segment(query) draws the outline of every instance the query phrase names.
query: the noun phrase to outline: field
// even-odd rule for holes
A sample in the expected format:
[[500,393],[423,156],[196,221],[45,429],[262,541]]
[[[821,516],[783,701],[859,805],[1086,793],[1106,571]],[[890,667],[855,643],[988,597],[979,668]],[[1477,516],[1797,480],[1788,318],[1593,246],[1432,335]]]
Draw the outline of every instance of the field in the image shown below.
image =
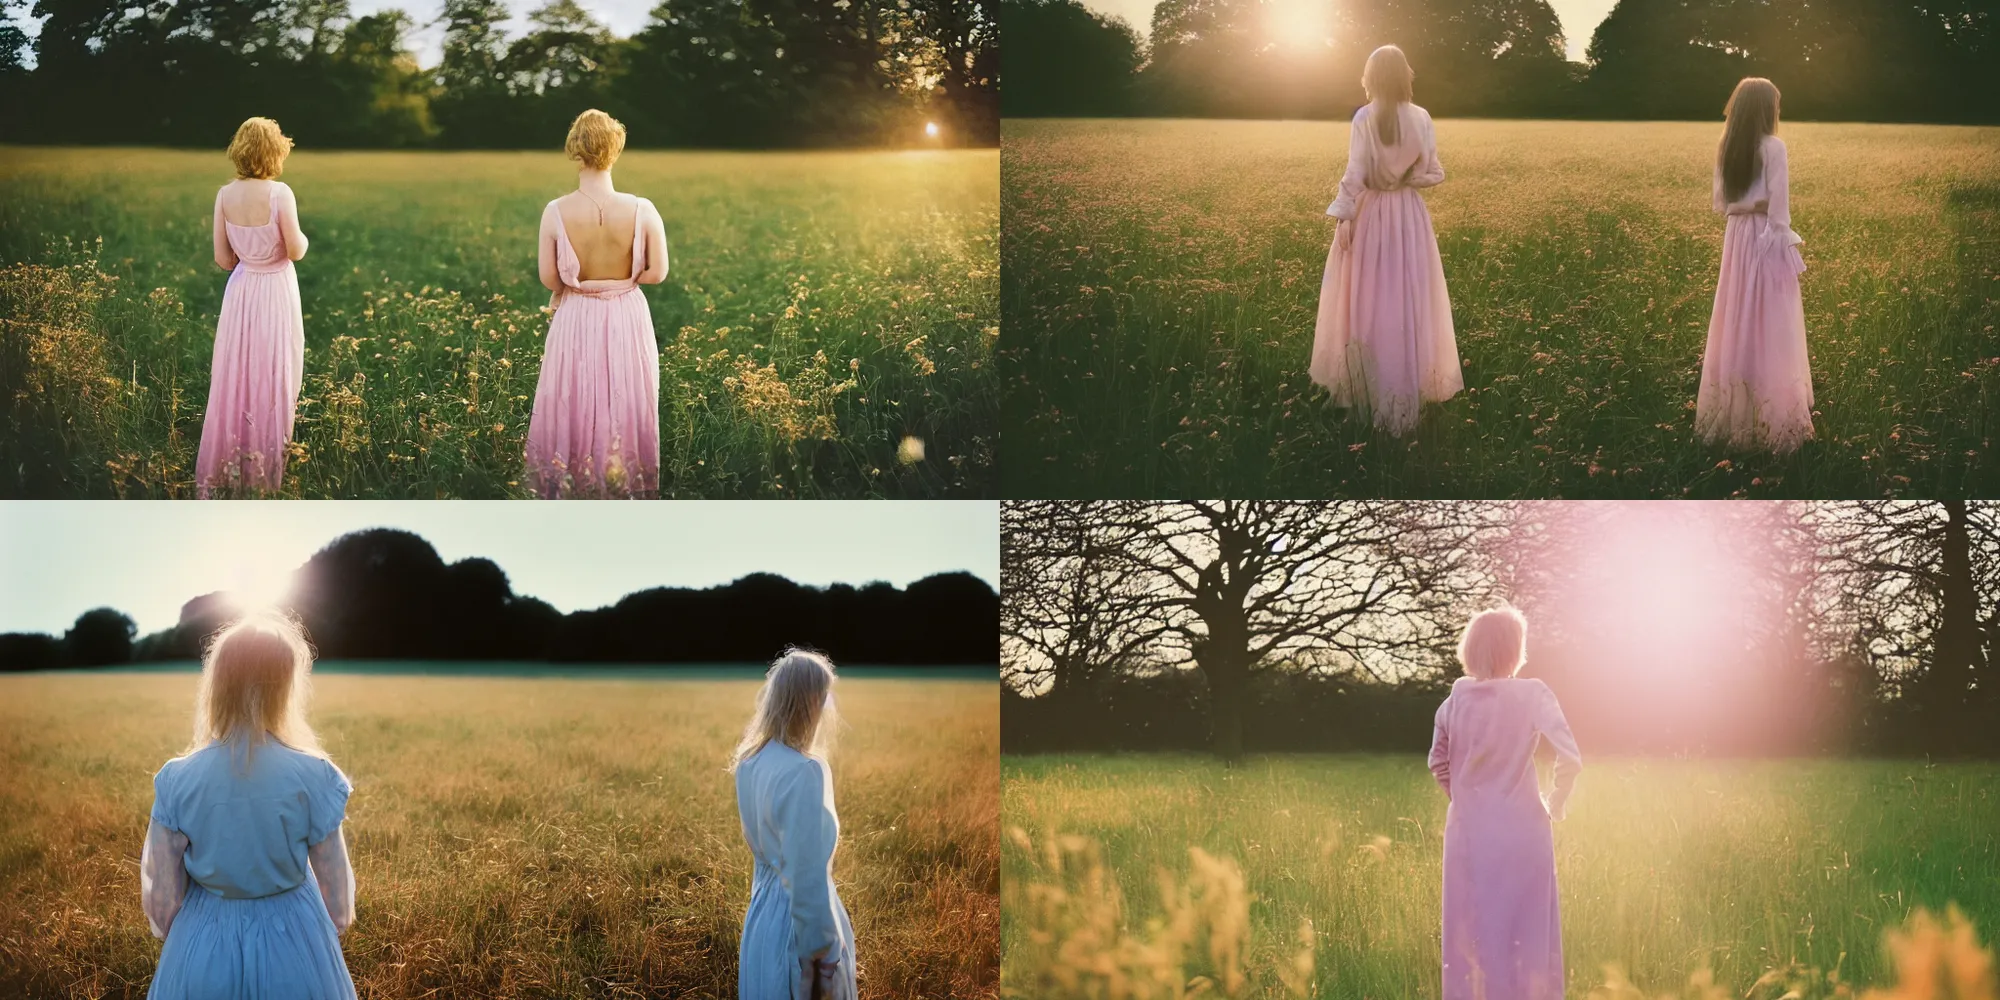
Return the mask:
[[[991,357],[998,332],[997,157],[993,151],[770,153],[632,152],[615,169],[619,189],[651,197],[665,218],[672,268],[665,284],[645,289],[661,348],[662,495],[675,497],[918,497],[995,495],[999,391]],[[334,153],[300,150],[286,167],[312,247],[298,267],[306,317],[306,373],[286,496],[425,499],[522,496],[523,448],[547,323],[533,249],[542,205],[574,185],[574,167],[557,153]],[[0,147],[0,396],[8,400],[10,429],[0,445],[0,495],[170,497],[191,495],[216,320],[226,277],[211,261],[210,222],[215,189],[231,176],[221,152]]]
[[1323,214],[1345,160],[1345,123],[1011,120],[1002,133],[1003,497],[1355,496],[1704,498],[1751,497],[1987,496],[2000,490],[1992,417],[2000,402],[2000,128],[1788,124],[1793,214],[1809,269],[1802,277],[1817,405],[1817,441],[1786,458],[1702,446],[1693,435],[1693,408],[1721,244],[1722,220],[1710,213],[1710,170],[1720,123],[1615,123],[1443,120],[1436,129],[1447,181],[1425,193],[1437,227],[1468,391],[1434,408],[1407,441],[1380,434],[1334,407],[1306,375],[1321,277],[1334,225]]
[[[725,758],[750,707],[754,682],[329,676],[318,677],[315,722],[333,757],[355,782],[346,829],[358,879],[359,919],[344,941],[348,964],[363,997],[733,997],[737,940],[749,892],[750,856],[743,845]],[[36,675],[0,677],[0,994],[12,997],[142,997],[160,951],[139,911],[137,866],[155,769],[183,747],[193,674]],[[855,924],[864,997],[992,997],[998,972],[997,685],[981,681],[848,679],[840,689],[846,721],[833,759],[843,832],[834,872]]]
[[[1768,970],[1792,970],[1807,1000],[1831,994],[1827,971],[1849,984],[1885,984],[1897,978],[1880,944],[1919,905],[1941,914],[1954,901],[1990,943],[2000,925],[2000,767],[1839,761],[1720,762],[1590,759],[1556,841],[1569,997],[1580,998],[1609,980],[1603,966],[1614,962],[1650,995],[1679,992],[1695,972],[1710,968],[1719,996],[1746,998]],[[1296,976],[1302,919],[1309,919],[1316,969],[1306,991],[1320,998],[1397,998],[1438,996],[1440,864],[1446,803],[1418,756],[1260,756],[1233,770],[1199,757],[1130,755],[1114,757],[1005,757],[1002,764],[1003,995],[1052,997],[1059,965],[1075,969],[1099,952],[1085,947],[1061,960],[1034,938],[1067,928],[1118,928],[1141,942],[1161,933],[1161,871],[1177,879],[1179,920],[1247,892],[1250,939],[1242,964],[1247,984],[1281,996],[1280,972]],[[1186,972],[1225,979],[1205,957]],[[1767,982],[1753,992],[1772,999],[1786,987]],[[1231,888],[1230,863],[1241,867],[1241,888]],[[1061,905],[1049,904],[1051,886],[1067,892]],[[1191,847],[1218,861],[1196,862]]]

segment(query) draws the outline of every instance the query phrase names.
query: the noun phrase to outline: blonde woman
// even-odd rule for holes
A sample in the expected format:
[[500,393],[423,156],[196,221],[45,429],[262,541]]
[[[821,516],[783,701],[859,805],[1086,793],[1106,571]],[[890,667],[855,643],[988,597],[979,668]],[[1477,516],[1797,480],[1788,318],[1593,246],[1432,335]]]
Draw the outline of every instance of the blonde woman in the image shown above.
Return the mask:
[[355,886],[341,830],[351,783],[322,751],[304,713],[312,655],[297,625],[277,617],[257,616],[229,626],[210,645],[203,665],[192,740],[185,754],[167,762],[154,778],[155,797],[142,856],[142,904],[154,935],[165,941],[149,994],[151,1000],[271,997],[354,998],[355,992],[338,939],[354,921]]
[[1370,99],[1352,120],[1347,166],[1328,214],[1339,220],[1324,272],[1309,373],[1312,380],[1328,389],[1338,407],[1368,409],[1375,425],[1399,436],[1416,428],[1422,403],[1446,400],[1464,388],[1441,257],[1429,212],[1420,191],[1444,180],[1429,112],[1412,102],[1413,72],[1402,50],[1389,44],[1373,51],[1364,68],[1363,83]]
[[833,698],[834,665],[822,654],[794,649],[779,657],[770,668],[732,762],[742,829],[755,861],[751,895],[739,948],[739,1000],[852,1000],[856,993],[855,941],[853,928],[832,880],[831,863],[840,830],[826,752],[835,714]]
[[658,350],[646,298],[637,286],[663,282],[669,267],[662,218],[649,200],[615,191],[610,173],[627,140],[623,124],[594,108],[575,118],[565,143],[566,154],[579,163],[577,190],[545,206],[538,239],[539,280],[552,291],[552,311],[526,445],[529,484],[539,497],[648,497],[659,491]]
[[[1430,769],[1449,799],[1443,850],[1442,1000],[1562,1000],[1565,983],[1551,821],[1562,819],[1583,761],[1554,693],[1540,680],[1515,677],[1525,660],[1526,619],[1510,607],[1475,614],[1463,634],[1457,654],[1467,676],[1458,679],[1436,715]],[[1543,800],[1533,760],[1537,743],[1545,743],[1555,754],[1553,791]]]
[[278,180],[293,143],[270,118],[254,117],[242,122],[227,150],[237,177],[219,190],[213,210],[212,237],[215,264],[230,273],[218,321],[207,404],[196,465],[197,496],[269,493],[280,489],[302,381],[304,342],[301,300],[294,262],[304,258],[309,244],[300,227],[298,205],[290,186]]
[[1812,436],[1813,393],[1800,281],[1805,265],[1798,248],[1803,239],[1790,228],[1787,146],[1777,135],[1781,94],[1768,78],[1741,79],[1726,107],[1726,122],[1713,174],[1713,210],[1726,216],[1720,268],[1698,391],[1696,426],[1702,440],[1781,453],[1792,451]]

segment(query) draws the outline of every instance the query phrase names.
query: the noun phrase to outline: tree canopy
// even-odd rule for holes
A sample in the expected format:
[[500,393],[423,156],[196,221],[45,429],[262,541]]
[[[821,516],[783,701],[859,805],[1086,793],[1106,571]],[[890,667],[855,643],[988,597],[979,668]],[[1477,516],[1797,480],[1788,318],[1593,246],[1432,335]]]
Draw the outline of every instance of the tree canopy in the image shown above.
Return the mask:
[[[524,32],[510,38],[502,26],[511,13],[502,0],[446,0],[436,23],[443,31],[442,57],[436,66],[421,66],[410,44],[419,23],[395,8],[357,17],[345,0],[0,0],[0,130],[13,141],[222,146],[244,118],[273,117],[304,147],[544,148],[559,145],[572,117],[597,106],[627,122],[631,146],[770,147],[905,145],[924,140],[923,124],[937,122],[944,142],[985,145],[997,140],[998,31],[993,0],[660,0],[643,28],[627,39],[616,36],[574,0],[549,0],[528,14]],[[38,36],[28,39],[21,16],[43,19]]]
[[1003,0],[1002,18],[1009,35],[1006,82],[1009,114],[1016,114],[1015,80],[1029,83],[1018,113],[1045,115],[1153,114],[1174,116],[1347,118],[1365,99],[1359,80],[1366,57],[1376,46],[1393,42],[1406,50],[1417,73],[1417,99],[1439,115],[1713,119],[1719,115],[1734,84],[1744,76],[1770,76],[1785,93],[1785,113],[1798,118],[1914,122],[2000,122],[2000,0],[1621,0],[1594,32],[1584,64],[1567,63],[1561,23],[1545,0],[1160,0],[1153,12],[1147,46],[1127,52],[1130,26],[1089,12],[1078,0]]

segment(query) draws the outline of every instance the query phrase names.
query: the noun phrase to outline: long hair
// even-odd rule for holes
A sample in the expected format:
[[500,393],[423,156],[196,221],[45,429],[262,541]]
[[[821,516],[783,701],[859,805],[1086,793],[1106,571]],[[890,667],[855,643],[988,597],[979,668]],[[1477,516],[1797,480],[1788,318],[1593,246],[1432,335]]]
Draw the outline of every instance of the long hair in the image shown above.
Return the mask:
[[790,647],[772,663],[757,697],[754,711],[730,760],[732,770],[771,742],[779,742],[809,756],[824,759],[829,750],[836,712],[831,692],[836,679],[834,664],[822,653]]
[[1467,675],[1483,680],[1515,676],[1525,662],[1526,618],[1520,611],[1509,605],[1477,613],[1469,620],[1459,643],[1458,657]]
[[1726,122],[1718,153],[1726,201],[1734,202],[1750,189],[1759,167],[1759,148],[1763,137],[1774,133],[1779,120],[1780,92],[1770,80],[1758,77],[1749,77],[1741,80],[1732,94],[1725,109]]
[[310,697],[310,675],[313,653],[298,623],[275,614],[261,613],[245,617],[219,631],[206,649],[188,753],[222,741],[248,750],[268,737],[288,747],[320,757],[326,756],[304,713]]
[[1370,101],[1376,105],[1375,121],[1378,137],[1384,145],[1394,146],[1400,139],[1400,105],[1412,101],[1414,73],[1404,52],[1396,45],[1384,45],[1374,50],[1365,63],[1362,81]]

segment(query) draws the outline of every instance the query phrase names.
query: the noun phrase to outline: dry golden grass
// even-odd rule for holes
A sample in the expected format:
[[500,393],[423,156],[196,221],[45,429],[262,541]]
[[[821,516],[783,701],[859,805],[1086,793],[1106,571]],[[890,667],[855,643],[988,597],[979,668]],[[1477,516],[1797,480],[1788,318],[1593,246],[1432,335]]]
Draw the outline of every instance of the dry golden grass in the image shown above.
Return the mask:
[[[750,859],[740,835],[726,759],[755,691],[751,681],[450,678],[322,675],[313,718],[332,755],[356,784],[346,827],[359,883],[359,917],[344,946],[363,997],[732,997],[738,933],[749,890]],[[0,678],[0,996],[53,997],[142,996],[159,953],[138,907],[137,863],[155,768],[183,745],[193,674],[47,674]],[[980,681],[862,679],[842,682],[845,724],[833,763],[844,834],[834,871],[857,930],[862,994],[869,997],[985,997],[998,990],[997,685]]]

